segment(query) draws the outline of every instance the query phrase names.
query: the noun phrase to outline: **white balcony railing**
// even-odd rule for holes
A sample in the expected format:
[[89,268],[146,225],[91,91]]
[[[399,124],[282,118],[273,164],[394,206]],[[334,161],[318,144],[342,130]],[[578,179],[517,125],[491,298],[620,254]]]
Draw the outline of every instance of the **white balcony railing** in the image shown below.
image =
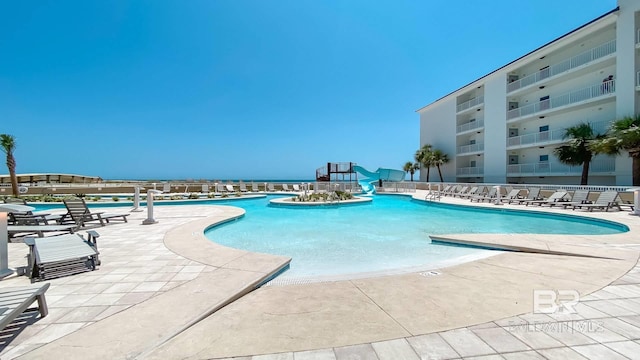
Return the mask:
[[456,108],[457,112],[460,112],[468,109],[483,103],[484,102],[484,98],[483,96],[479,96],[463,103],[459,104]]
[[640,45],[640,29],[637,30],[636,45]]
[[483,167],[461,167],[463,168],[457,168],[455,173],[459,176],[466,175],[482,175],[483,173]]
[[640,87],[640,71],[637,72],[636,82],[636,86],[639,87]]
[[559,95],[552,98],[511,110],[507,112],[507,120],[514,119],[523,116],[534,114],[543,111],[568,105],[584,101],[606,95],[611,94],[615,92],[615,80],[610,80],[600,84],[572,91],[571,92]]
[[508,137],[508,146],[516,146],[541,143],[553,141],[557,141],[562,140],[565,133],[565,129],[557,129],[555,130],[547,131],[535,133],[512,137]]
[[616,41],[613,40],[579,54],[559,63],[552,65],[533,74],[524,77],[513,82],[507,84],[507,91],[508,93],[516,90],[536,83],[545,79],[586,64],[590,62],[614,53],[616,50]]
[[457,149],[457,154],[470,153],[482,151],[484,150],[484,144],[472,144],[468,145],[460,146]]
[[[543,143],[562,141],[566,131],[564,127],[563,129],[554,129],[552,130],[512,137],[507,137],[507,146],[533,145]],[[595,134],[605,134],[610,123],[609,121],[600,121],[599,122],[589,123]]]
[[461,133],[467,131],[476,129],[484,127],[484,120],[482,119],[476,119],[475,121],[471,121],[461,125],[458,125],[456,128],[457,133]]
[[[539,175],[562,174],[581,174],[582,170],[582,166],[572,166],[556,162],[538,162],[536,163],[516,164],[508,165],[507,172],[509,175],[528,174]],[[595,173],[600,173],[615,172],[615,159],[607,157],[608,158],[597,159],[593,160],[590,165],[590,174]]]

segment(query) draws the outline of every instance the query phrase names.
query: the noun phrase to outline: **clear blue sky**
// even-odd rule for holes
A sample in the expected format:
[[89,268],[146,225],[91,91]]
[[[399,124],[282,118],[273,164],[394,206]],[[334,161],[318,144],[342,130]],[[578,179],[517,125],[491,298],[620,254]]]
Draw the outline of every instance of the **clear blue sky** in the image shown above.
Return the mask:
[[415,110],[616,7],[616,0],[488,0],[484,1],[444,0],[312,0],[264,1],[260,0],[36,1],[5,1],[0,2],[0,133],[14,134],[19,145],[15,153],[18,173],[57,172],[99,176],[108,179],[312,179],[316,168],[328,162],[353,161],[373,171],[378,167],[401,168],[419,148],[419,117]]

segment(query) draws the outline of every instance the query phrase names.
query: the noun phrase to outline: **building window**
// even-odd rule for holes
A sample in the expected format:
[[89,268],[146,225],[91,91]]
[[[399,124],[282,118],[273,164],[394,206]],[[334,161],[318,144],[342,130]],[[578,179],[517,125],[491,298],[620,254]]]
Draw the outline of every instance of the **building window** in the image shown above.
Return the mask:
[[543,125],[545,126],[540,126],[539,128],[539,132],[544,132],[549,131],[549,125]]
[[476,166],[476,162],[477,161],[473,160],[471,161],[470,162],[470,167],[475,168]]
[[549,160],[549,155],[540,155],[539,158],[539,162],[548,162]]

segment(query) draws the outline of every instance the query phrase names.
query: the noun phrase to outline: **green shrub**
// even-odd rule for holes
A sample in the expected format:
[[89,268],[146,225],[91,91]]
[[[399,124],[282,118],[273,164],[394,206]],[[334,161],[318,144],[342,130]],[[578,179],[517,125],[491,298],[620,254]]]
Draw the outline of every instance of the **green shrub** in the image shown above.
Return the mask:
[[112,199],[114,202],[118,202],[120,199],[119,197],[115,196],[113,196]]

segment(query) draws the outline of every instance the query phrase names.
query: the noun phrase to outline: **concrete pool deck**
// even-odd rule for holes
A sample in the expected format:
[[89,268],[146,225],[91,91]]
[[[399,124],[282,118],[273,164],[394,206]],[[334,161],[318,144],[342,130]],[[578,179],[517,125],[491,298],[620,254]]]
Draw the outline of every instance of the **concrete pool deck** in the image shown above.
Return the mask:
[[[203,359],[243,356],[265,359],[427,358],[428,354],[449,359],[493,354],[498,358],[573,356],[615,358],[638,353],[640,334],[640,271],[636,266],[640,244],[633,236],[640,233],[640,219],[625,212],[590,213],[543,209],[552,212],[590,216],[625,223],[632,231],[622,234],[590,236],[532,235],[449,235],[441,237],[499,245],[525,245],[531,249],[577,254],[582,256],[511,252],[439,270],[439,274],[419,273],[301,285],[263,287],[236,299],[286,263],[288,259],[221,247],[204,239],[201,231],[212,223],[242,216],[242,211],[227,206],[184,205],[156,207],[157,224],[142,227],[143,213],[132,213],[129,223],[99,227],[102,265],[97,271],[52,280],[47,296],[50,308],[49,317],[35,319],[0,352],[1,358],[99,358]],[[533,314],[533,289],[575,289],[583,296],[575,314]],[[601,331],[578,333],[524,330],[516,326],[524,321],[558,325],[568,321],[592,321],[602,325]],[[25,244],[10,244],[10,266],[24,266]],[[2,287],[27,284],[25,276],[0,281]],[[443,198],[443,202],[471,205],[468,200]],[[506,204],[504,208],[522,209],[526,207]],[[472,205],[494,207],[489,203]]]

